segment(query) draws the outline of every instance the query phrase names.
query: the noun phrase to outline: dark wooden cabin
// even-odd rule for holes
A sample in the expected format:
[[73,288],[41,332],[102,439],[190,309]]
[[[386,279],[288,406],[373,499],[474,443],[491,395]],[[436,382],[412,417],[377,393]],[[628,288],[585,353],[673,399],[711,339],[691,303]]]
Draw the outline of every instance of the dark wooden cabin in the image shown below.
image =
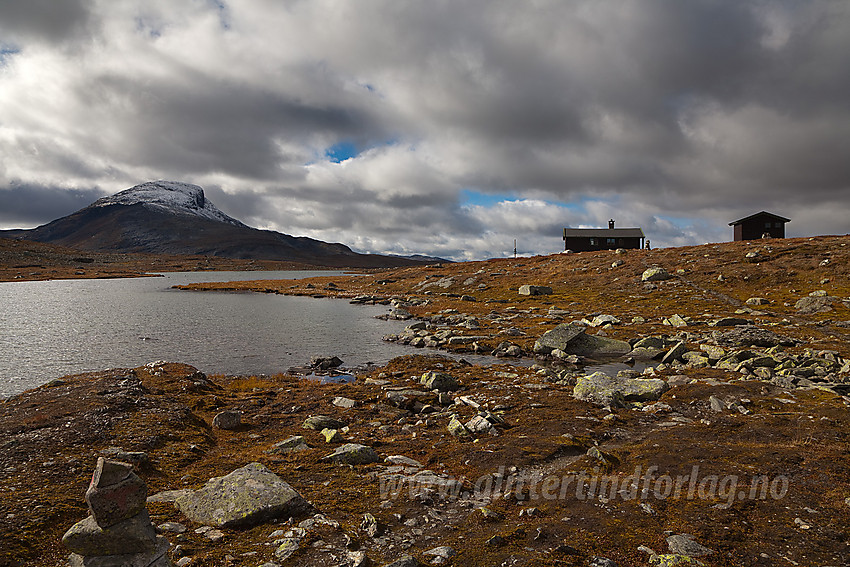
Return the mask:
[[762,211],[728,224],[734,228],[734,241],[753,240],[759,239],[764,237],[779,238],[785,238],[785,224],[791,220],[765,211]]
[[640,228],[615,228],[613,218],[609,223],[608,229],[594,228],[587,229],[579,228],[563,228],[563,237],[566,250],[577,252],[612,249],[622,248],[627,249],[643,249],[645,236]]

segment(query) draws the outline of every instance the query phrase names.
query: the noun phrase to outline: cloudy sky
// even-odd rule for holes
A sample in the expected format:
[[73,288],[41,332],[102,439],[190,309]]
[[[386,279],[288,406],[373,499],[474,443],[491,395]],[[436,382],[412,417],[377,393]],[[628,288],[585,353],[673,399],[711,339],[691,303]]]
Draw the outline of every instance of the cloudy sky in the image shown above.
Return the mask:
[[149,180],[166,179],[200,184],[217,207],[253,226],[347,244],[357,251],[430,254],[464,260],[512,254],[514,238],[521,254],[548,254],[562,249],[561,228],[603,226],[613,217],[619,227],[641,226],[655,247],[732,240],[728,222],[764,209],[790,218],[788,236],[850,233],[850,3],[845,0],[527,0],[521,1],[283,0],[0,0],[0,228],[33,227],[77,210],[97,198]]

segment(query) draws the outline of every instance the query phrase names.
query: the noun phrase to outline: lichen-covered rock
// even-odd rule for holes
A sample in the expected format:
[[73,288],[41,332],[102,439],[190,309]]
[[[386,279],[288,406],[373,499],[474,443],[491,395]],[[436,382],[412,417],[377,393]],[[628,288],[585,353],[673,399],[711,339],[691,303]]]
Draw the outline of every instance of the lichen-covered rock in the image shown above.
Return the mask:
[[572,395],[577,399],[605,406],[621,406],[626,401],[653,401],[658,399],[669,387],[665,381],[660,379],[613,378],[601,372],[597,372],[588,376],[579,376]]
[[470,432],[459,419],[454,415],[449,422],[447,426],[448,431],[455,437],[465,437],[470,435]]
[[372,447],[354,443],[349,443],[339,447],[331,454],[322,458],[337,463],[342,464],[359,465],[379,462],[381,459]]
[[423,374],[420,379],[420,383],[424,385],[431,390],[437,390],[441,392],[453,391],[460,389],[460,385],[456,378],[448,374],[434,371],[428,371]]
[[188,495],[178,498],[175,503],[179,510],[188,518],[197,523],[219,527],[232,528],[250,527],[275,518],[284,518],[301,515],[309,511],[311,507],[291,486],[263,465],[255,462],[238,469],[225,476],[212,478],[201,488]]
[[655,565],[659,567],[705,567],[704,563],[696,559],[687,556],[675,554],[658,554],[650,556],[649,561],[650,565]]
[[64,535],[62,539],[63,544],[71,551],[83,556],[102,556],[124,554],[148,553],[156,548],[156,531],[150,520],[148,512],[144,510],[133,517],[104,528],[98,525],[94,517],[90,516],[72,526]]
[[641,281],[648,282],[662,281],[667,280],[673,278],[664,268],[660,267],[650,267],[642,273]]
[[133,472],[133,466],[125,462],[107,460],[100,456],[97,463],[90,485],[85,494],[85,498],[90,512],[94,519],[101,528],[106,528],[133,517],[143,510],[146,504],[147,488],[143,480]]

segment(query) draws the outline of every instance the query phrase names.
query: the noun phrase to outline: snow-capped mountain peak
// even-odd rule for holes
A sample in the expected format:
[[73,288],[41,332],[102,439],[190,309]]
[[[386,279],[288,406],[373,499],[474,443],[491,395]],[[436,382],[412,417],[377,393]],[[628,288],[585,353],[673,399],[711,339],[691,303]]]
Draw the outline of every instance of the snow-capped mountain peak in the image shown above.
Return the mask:
[[179,214],[189,214],[238,226],[247,226],[224,213],[213,204],[205,198],[203,189],[199,186],[186,183],[160,180],[152,182],[143,183],[110,196],[104,197],[94,202],[90,207],[103,207],[113,205],[128,205],[143,204],[160,208]]

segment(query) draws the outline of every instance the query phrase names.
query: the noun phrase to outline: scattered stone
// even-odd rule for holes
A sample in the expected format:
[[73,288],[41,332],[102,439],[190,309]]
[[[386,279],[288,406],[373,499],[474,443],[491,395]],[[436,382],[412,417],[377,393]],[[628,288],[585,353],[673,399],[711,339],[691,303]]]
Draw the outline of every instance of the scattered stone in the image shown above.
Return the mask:
[[262,464],[254,462],[236,470],[225,476],[212,478],[200,489],[177,499],[175,503],[178,509],[190,520],[197,523],[225,528],[236,528],[251,527],[275,518],[286,518],[305,514],[311,510],[311,506],[288,484]]
[[374,538],[378,536],[383,532],[383,528],[375,516],[367,512],[363,517],[360,527],[369,537]]
[[334,406],[343,408],[348,409],[356,407],[358,401],[343,397],[335,397],[332,402]]
[[423,466],[420,462],[405,456],[399,455],[393,455],[385,458],[385,462],[387,462],[396,465],[402,465],[419,468]]
[[687,352],[687,348],[684,343],[680,341],[675,345],[666,353],[662,359],[662,364],[670,364],[675,361],[681,360],[683,355]]
[[797,301],[794,306],[798,314],[812,314],[828,312],[833,310],[832,306],[834,299],[830,297],[818,296],[808,296]]
[[321,431],[321,433],[325,438],[326,443],[338,443],[343,442],[343,438],[338,429],[330,429],[326,428]]
[[320,431],[324,429],[340,429],[345,427],[346,423],[330,417],[322,415],[308,417],[302,424],[302,428]]
[[670,274],[662,267],[651,267],[644,271],[641,277],[641,281],[646,282],[651,282],[662,281],[670,279],[674,277]]
[[592,557],[588,565],[590,567],[618,567],[616,562],[610,559],[602,557]]
[[460,385],[456,378],[448,374],[434,371],[428,371],[423,374],[420,379],[420,383],[425,385],[427,389],[445,392],[452,391],[460,389]]
[[409,555],[406,555],[397,560],[385,565],[384,567],[421,567],[421,563],[415,558]]
[[276,443],[270,448],[265,451],[265,453],[272,454],[282,454],[306,450],[310,448],[303,436],[297,435]]
[[721,334],[716,339],[717,343],[729,346],[735,346],[739,347],[748,346],[773,347],[778,345],[787,346],[792,346],[797,343],[792,339],[785,337],[771,331],[754,326],[742,326]]
[[718,327],[727,326],[732,326],[751,325],[752,321],[746,319],[733,317],[725,317],[710,323],[710,326]]
[[696,542],[693,536],[686,534],[672,535],[666,538],[668,548],[673,554],[683,555],[691,557],[700,557],[714,553],[714,551]]
[[664,320],[664,324],[666,324],[675,327],[684,327],[688,326],[687,321],[678,314],[674,314],[674,315]]
[[339,367],[344,362],[336,356],[313,356],[310,360],[310,366],[320,370],[326,370]]
[[723,412],[726,410],[726,406],[724,402],[723,402],[718,398],[712,395],[709,398],[710,407],[712,411],[717,412]]
[[531,296],[546,295],[551,295],[553,292],[552,288],[547,286],[525,285],[520,286],[518,291],[519,295]]
[[223,430],[234,430],[239,428],[242,424],[241,417],[242,419],[242,412],[238,411],[227,410],[219,413],[213,418],[213,426]]
[[455,437],[465,437],[470,435],[471,433],[457,417],[453,415],[447,426],[448,431]]
[[432,564],[443,564],[456,555],[454,549],[448,546],[441,546],[425,551],[423,554],[427,556],[433,556]]
[[651,565],[655,565],[659,567],[704,567],[705,563],[687,556],[674,554],[659,554],[650,556],[648,561]]
[[380,462],[381,459],[372,447],[367,446],[354,443],[348,443],[339,447],[331,454],[322,458],[339,464],[360,465]]
[[750,297],[745,302],[747,305],[756,306],[766,305],[770,303],[768,299],[761,297]]
[[163,532],[179,534],[185,533],[188,529],[183,524],[176,522],[172,522],[168,521],[170,522],[165,522],[157,526],[157,532]]

